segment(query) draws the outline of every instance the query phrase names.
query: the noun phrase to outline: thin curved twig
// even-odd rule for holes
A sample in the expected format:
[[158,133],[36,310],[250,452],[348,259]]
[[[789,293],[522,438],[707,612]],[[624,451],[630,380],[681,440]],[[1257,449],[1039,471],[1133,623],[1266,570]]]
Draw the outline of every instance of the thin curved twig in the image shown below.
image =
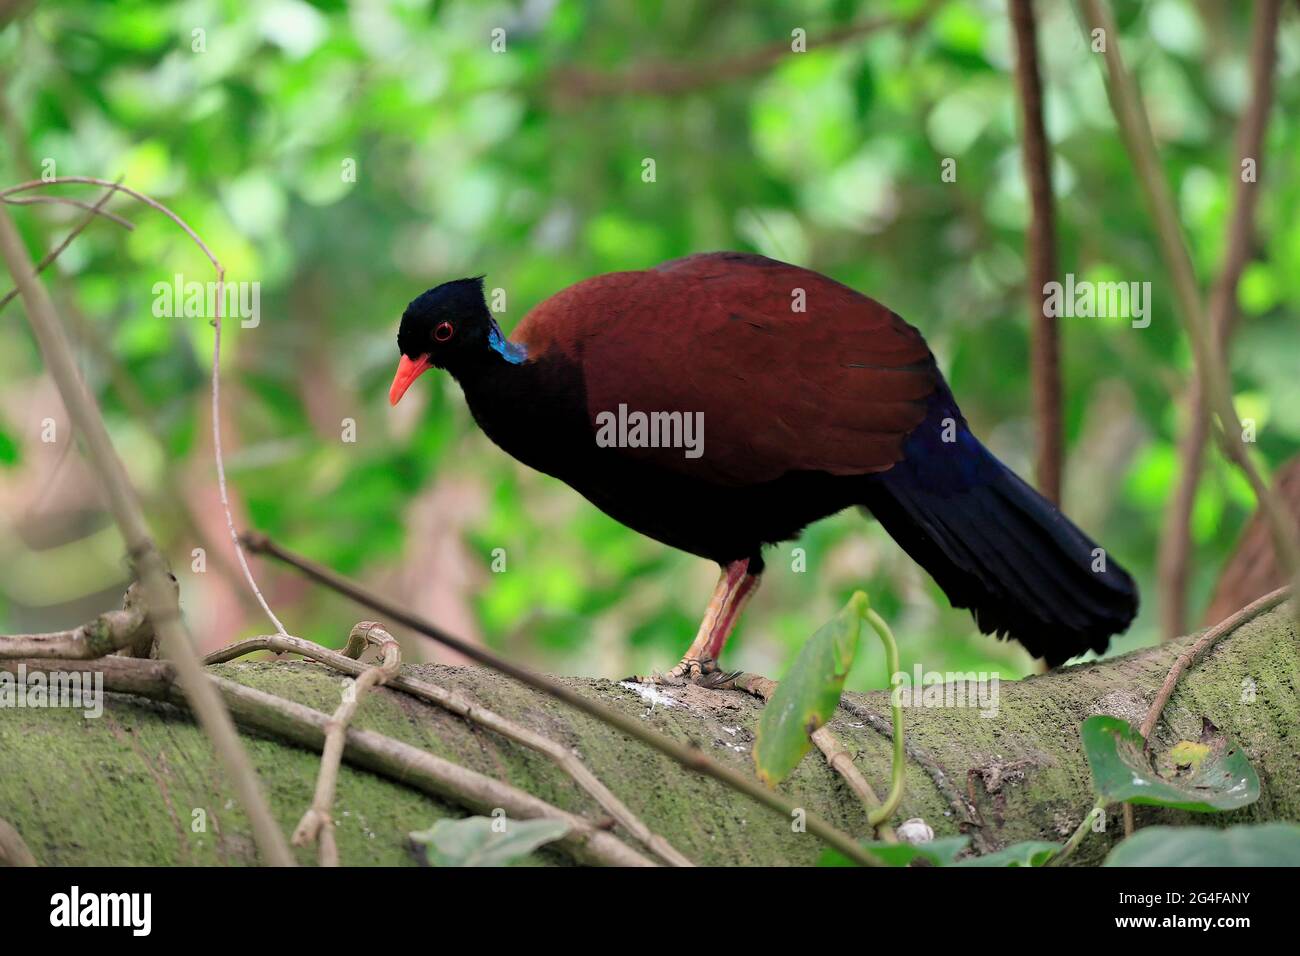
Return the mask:
[[[811,740],[823,754],[828,764],[841,778],[867,809],[869,817],[882,806],[882,802],[854,762],[853,757],[828,726],[822,726],[809,735]],[[779,683],[764,676],[747,672],[743,672],[716,686],[723,689],[732,687],[758,697],[766,706]],[[886,821],[873,826],[875,834],[882,840],[892,843],[899,842],[896,833]]]
[[19,198],[6,198],[5,203],[12,205],[24,205],[47,204],[68,205],[90,211],[94,215],[99,215],[123,227],[128,231],[133,231],[135,227],[130,221],[114,213],[99,209],[99,204],[93,204],[73,197],[61,196],[35,196]]
[[1269,593],[1209,629],[1195,643],[1179,654],[1165,679],[1140,727],[1140,733],[1144,740],[1148,740],[1156,725],[1181,676],[1209,650],[1217,640],[1257,616],[1281,604],[1290,596],[1291,586],[1284,586]]
[[[284,626],[271,609],[253,575],[239,538],[228,498],[226,473],[221,443],[220,388],[220,364],[224,294],[218,294],[215,298],[215,314],[213,318],[214,346],[212,370],[212,411],[214,454],[217,468],[219,493],[228,528],[240,567],[247,583],[265,614],[279,633],[287,635]],[[188,235],[214,267],[218,289],[224,289],[225,270],[213,252],[183,218],[163,204],[142,193],[120,184],[93,177],[55,177],[49,180],[32,180],[0,190],[0,198],[7,202],[10,195],[61,183],[99,185],[129,195],[166,216]]]
[[[973,802],[965,799],[950,781],[947,773],[930,754],[919,745],[909,740],[904,740],[904,751],[930,778],[940,794],[948,803],[956,819],[967,826],[973,845],[981,855],[992,851],[992,847],[983,833],[983,826],[978,809]],[[893,731],[889,721],[854,701],[842,698],[839,706],[852,716],[862,721],[886,740],[893,741]]]
[[346,733],[351,719],[371,689],[385,684],[400,672],[401,660],[400,648],[396,640],[376,622],[362,622],[354,626],[349,636],[346,653],[348,657],[358,658],[367,646],[380,647],[383,657],[380,664],[366,668],[345,690],[342,703],[327,722],[320,769],[312,802],[295,829],[292,838],[293,845],[304,846],[319,840],[319,861],[321,866],[337,867],[339,863],[332,811]]
[[[88,214],[79,221],[62,241],[39,260],[36,266],[37,275],[42,272],[61,255],[76,237],[99,215],[119,223],[129,230],[133,230],[134,226],[128,221],[102,209],[116,190],[108,189],[95,204],[86,204],[79,200],[74,200],[69,197],[34,197],[24,200],[6,200],[6,202],[21,204],[41,199],[46,201],[63,200],[88,209]],[[0,312],[20,293],[16,286],[0,298]]]
[[[153,537],[138,497],[123,462],[113,444],[97,402],[82,377],[61,320],[7,209],[0,203],[0,251],[23,297],[28,319],[49,372],[56,385],[107,498],[109,510],[122,535],[132,567],[138,578],[163,652],[176,666],[185,694],[229,777],[251,822],[261,858],[270,865],[292,865],[294,861],[220,696],[214,691],[191,644],[175,592],[175,582]],[[101,179],[95,184],[122,188]]]
[[[387,682],[390,687],[437,706],[548,757],[620,825],[659,858],[674,866],[694,866],[692,862],[660,835],[655,833],[603,784],[600,780],[572,750],[538,732],[499,715],[465,693],[404,675],[399,674]],[[355,676],[362,674],[365,667],[350,655],[345,655],[296,636],[264,635],[236,642],[206,656],[205,665],[224,663],[254,652],[294,653]]]

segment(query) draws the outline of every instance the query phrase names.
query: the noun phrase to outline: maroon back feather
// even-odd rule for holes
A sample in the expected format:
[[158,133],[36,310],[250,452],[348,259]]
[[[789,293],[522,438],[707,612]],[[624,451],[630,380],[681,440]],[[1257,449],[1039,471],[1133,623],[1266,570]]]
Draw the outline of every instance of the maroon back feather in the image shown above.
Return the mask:
[[[624,453],[704,480],[729,485],[745,485],[772,480],[788,472],[818,470],[840,475],[885,471],[902,458],[902,441],[925,417],[924,401],[940,380],[930,351],[917,331],[879,303],[820,274],[755,255],[713,252],[668,262],[648,271],[613,273],[583,281],[549,298],[525,316],[512,337],[536,356],[558,352],[581,367],[593,429],[598,414],[626,405],[630,411],[703,412],[703,456],[685,459],[680,449],[627,448]],[[793,310],[800,289],[807,311]]]

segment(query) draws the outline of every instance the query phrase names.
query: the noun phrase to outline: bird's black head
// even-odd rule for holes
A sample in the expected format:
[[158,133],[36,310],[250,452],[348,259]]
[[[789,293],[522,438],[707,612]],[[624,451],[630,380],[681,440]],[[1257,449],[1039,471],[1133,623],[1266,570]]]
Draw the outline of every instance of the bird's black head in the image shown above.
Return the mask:
[[486,354],[490,344],[490,337],[497,328],[483,298],[483,276],[447,282],[423,293],[409,304],[402,317],[398,334],[399,366],[390,391],[390,402],[395,405],[413,381],[429,368],[454,369],[468,358]]

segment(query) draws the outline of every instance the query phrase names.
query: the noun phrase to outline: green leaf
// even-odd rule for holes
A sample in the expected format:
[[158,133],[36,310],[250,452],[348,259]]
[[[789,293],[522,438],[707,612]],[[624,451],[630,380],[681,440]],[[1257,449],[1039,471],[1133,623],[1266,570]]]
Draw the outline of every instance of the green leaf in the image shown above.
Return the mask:
[[[925,844],[866,842],[862,845],[887,865],[893,867],[906,867],[919,860],[934,866],[951,866],[956,857],[969,844],[969,837],[963,836],[942,837]],[[828,849],[823,852],[818,862],[819,866],[829,867],[856,866],[851,860],[834,850]]]
[[1100,714],[1088,719],[1082,724],[1081,735],[1097,793],[1108,800],[1169,807],[1199,812],[1213,812],[1235,810],[1253,803],[1259,796],[1259,780],[1240,747],[1218,732],[1214,725],[1206,720],[1201,740],[1204,750],[1185,741],[1158,760],[1166,769],[1162,775],[1148,758],[1141,734],[1123,719]]
[[489,866],[506,866],[524,857],[542,845],[561,838],[569,832],[569,826],[563,822],[550,820],[514,820],[477,816],[454,821],[440,819],[429,830],[410,833],[413,842],[424,845],[428,863],[434,866],[452,867]]
[[970,867],[1040,867],[1046,865],[1062,848],[1063,844],[1041,841],[1027,841],[1009,846],[992,853],[963,860],[954,865]]
[[1171,827],[1159,826],[1143,828],[1114,848],[1103,864],[1117,867],[1204,866],[1227,867],[1300,866],[1300,826],[1282,822],[1250,826],[1236,826],[1221,830],[1209,827]]
[[862,623],[869,605],[866,594],[858,590],[838,614],[811,637],[763,710],[758,726],[753,754],[758,775],[768,786],[775,786],[789,775],[811,747],[810,734],[822,726],[835,711],[858,646]]

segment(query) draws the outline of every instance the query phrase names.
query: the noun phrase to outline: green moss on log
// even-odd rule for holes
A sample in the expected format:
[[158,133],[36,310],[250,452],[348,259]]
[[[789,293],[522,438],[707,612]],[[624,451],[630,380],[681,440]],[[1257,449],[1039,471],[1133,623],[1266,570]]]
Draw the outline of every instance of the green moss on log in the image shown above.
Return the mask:
[[[44,864],[243,864],[255,861],[248,825],[201,734],[182,710],[129,697],[110,694],[103,717],[91,721],[68,709],[0,711],[0,811]],[[907,738],[975,812],[980,843],[989,850],[1028,839],[1063,840],[1091,806],[1090,780],[1077,729],[1090,714],[1111,713],[1138,724],[1175,657],[1194,637],[1158,648],[1002,685],[998,716],[986,719],[975,709],[909,709]],[[469,691],[493,709],[574,747],[599,777],[655,830],[700,864],[814,864],[822,849],[816,838],[714,782],[681,770],[668,758],[559,703],[487,670],[426,666],[406,668],[422,678]],[[1157,748],[1197,735],[1204,716],[1242,744],[1261,777],[1262,797],[1255,805],[1233,813],[1195,817],[1194,822],[1215,824],[1300,819],[1300,654],[1291,610],[1285,605],[1241,626],[1184,676],[1155,735]],[[566,809],[600,818],[600,810],[550,760],[398,692],[382,688],[364,702],[356,723],[496,777]],[[568,684],[680,740],[693,740],[721,760],[752,773],[751,752],[760,703],[744,694],[687,688],[660,690],[666,701],[653,704],[636,691],[608,681],[569,679]],[[339,781],[336,817],[341,859],[351,865],[415,863],[406,834],[463,810],[346,765]],[[312,796],[319,755],[258,736],[245,735],[251,757],[284,830],[289,833]],[[317,664],[269,661],[232,663],[213,669],[224,676],[329,713],[338,705],[342,677]],[[780,788],[801,804],[855,835],[866,832],[865,811],[814,751]],[[831,725],[878,792],[887,790],[890,742],[863,720],[841,710]],[[925,768],[912,758],[900,818],[923,817],[939,835],[958,833],[963,823]],[[1118,836],[1114,820],[1104,833],[1086,837],[1075,862],[1098,862]],[[1139,807],[1138,824],[1193,822],[1191,814]],[[888,699],[881,693],[846,696],[856,706],[887,720]],[[538,862],[563,862],[555,853],[542,852]]]

